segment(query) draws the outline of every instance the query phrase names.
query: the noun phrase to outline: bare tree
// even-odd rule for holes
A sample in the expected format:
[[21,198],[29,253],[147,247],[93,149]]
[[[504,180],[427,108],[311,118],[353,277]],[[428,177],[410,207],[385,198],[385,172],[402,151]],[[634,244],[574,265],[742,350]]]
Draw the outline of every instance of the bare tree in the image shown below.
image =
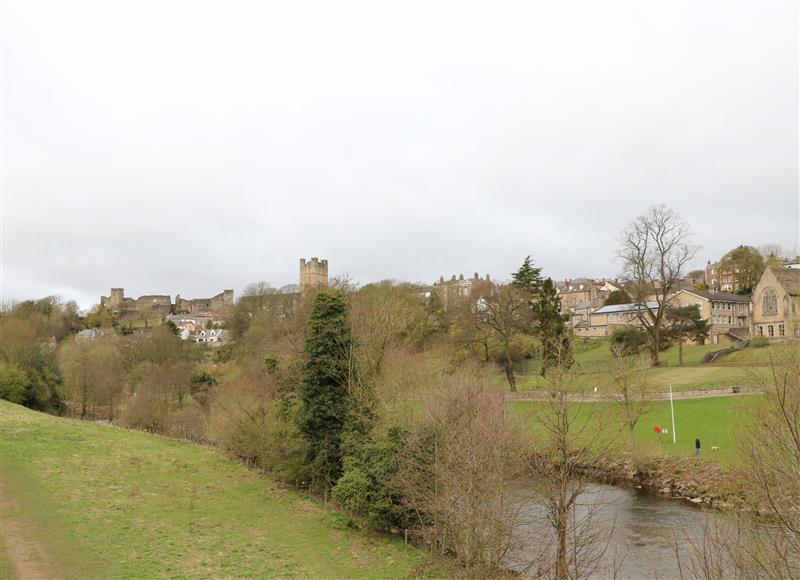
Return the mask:
[[525,453],[523,442],[509,424],[503,394],[488,390],[482,378],[475,376],[463,376],[450,381],[425,406],[425,416],[420,425],[411,433],[401,454],[400,465],[394,484],[418,520],[413,532],[421,542],[442,553],[451,554],[470,571],[479,575],[495,573],[506,564],[516,539],[522,504],[512,500],[509,484],[523,471]]
[[534,452],[530,464],[530,474],[536,483],[536,489],[545,505],[546,521],[553,534],[553,540],[545,548],[539,567],[539,573],[544,576],[561,579],[586,577],[602,567],[613,530],[600,527],[595,517],[601,506],[598,502],[585,502],[585,493],[590,479],[588,472],[590,466],[596,465],[610,445],[611,437],[597,429],[593,415],[597,406],[584,407],[581,403],[569,401],[573,376],[565,364],[550,367],[547,376],[550,399],[539,407],[534,417],[543,434],[534,443]]
[[485,312],[485,297],[492,291],[492,283],[486,279],[472,283],[469,294],[455,305],[453,309],[454,316],[453,333],[456,345],[460,349],[478,356],[483,363],[489,363],[494,334],[493,329],[487,324]]
[[796,343],[787,347],[772,361],[770,378],[762,384],[765,391],[764,404],[754,404],[752,410],[754,417],[739,439],[743,459],[738,484],[741,504],[734,518],[707,523],[703,540],[693,545],[693,555],[687,567],[692,576],[706,579],[749,578],[800,578],[800,460],[800,350]]
[[408,284],[398,284],[392,281],[383,281],[365,286],[352,295],[350,302],[351,318],[355,340],[358,345],[358,366],[365,380],[371,380],[381,373],[388,352],[391,348],[413,344],[421,334],[425,314],[424,305],[419,299],[416,288]]
[[651,405],[647,399],[647,391],[643,366],[639,355],[630,355],[622,345],[612,345],[613,357],[609,365],[609,373],[617,401],[622,409],[623,421],[629,433],[631,449],[635,451],[635,427],[639,420],[650,411]]
[[502,350],[502,361],[507,380],[511,391],[517,391],[514,363],[521,358],[516,338],[532,325],[529,295],[522,289],[513,283],[504,285],[492,285],[486,293],[481,304],[480,314],[484,324],[490,328]]
[[686,266],[695,256],[697,247],[691,243],[692,235],[690,228],[677,213],[663,205],[651,207],[648,211],[631,222],[622,234],[617,254],[623,265],[623,271],[631,280],[632,297],[640,305],[636,315],[650,338],[653,366],[658,366],[662,329],[667,305],[667,298],[674,292]]
[[87,340],[72,339],[65,342],[60,349],[58,358],[64,381],[64,398],[72,408],[77,410],[78,416],[83,419],[93,419],[97,417],[98,406],[108,410],[104,417],[113,421],[125,386],[123,360],[116,336],[110,335]]

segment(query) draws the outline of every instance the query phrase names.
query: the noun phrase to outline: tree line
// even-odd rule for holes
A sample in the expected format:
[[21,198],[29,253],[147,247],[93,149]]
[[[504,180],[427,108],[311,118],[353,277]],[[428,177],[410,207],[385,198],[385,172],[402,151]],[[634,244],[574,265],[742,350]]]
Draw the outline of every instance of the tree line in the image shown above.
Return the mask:
[[[115,423],[216,445],[286,483],[310,490],[347,511],[358,526],[401,533],[420,545],[454,558],[474,574],[488,574],[514,562],[524,571],[549,578],[576,578],[600,570],[610,574],[618,563],[608,551],[609,532],[589,510],[579,509],[579,499],[589,480],[586,467],[615,452],[619,434],[627,434],[634,449],[636,424],[648,410],[639,347],[649,347],[654,363],[665,340],[692,338],[697,331],[696,313],[657,308],[644,310],[639,340],[610,341],[614,354],[610,370],[619,408],[608,429],[597,430],[596,407],[575,402],[574,342],[562,315],[556,287],[528,255],[506,283],[475,282],[466,296],[434,291],[427,297],[417,285],[388,281],[356,287],[348,279],[334,279],[329,289],[297,296],[280,292],[265,283],[251,284],[231,311],[227,324],[236,341],[212,352],[181,340],[166,323],[139,334],[108,333],[82,341],[73,335],[82,325],[75,306],[52,299],[15,305],[1,314],[0,396],[42,410]],[[777,363],[769,403],[748,441],[754,457],[760,448],[785,459],[786,469],[767,459],[752,462],[751,480],[771,487],[745,497],[770,513],[788,550],[798,545],[791,506],[797,504],[800,482],[792,470],[800,408],[797,404],[797,360]],[[634,302],[655,294],[669,296],[694,250],[688,228],[669,209],[657,206],[631,224],[622,239],[620,252],[631,282],[628,287]],[[527,359],[539,360],[549,398],[524,417],[513,415],[497,383],[497,372],[512,392],[517,386],[516,364]],[[534,528],[541,551],[520,562],[520,547],[532,525],[522,515],[524,506],[534,504],[544,515],[545,525]],[[755,523],[747,522],[748,546],[759,546],[759,553],[774,559],[787,550],[769,550]],[[736,549],[729,537],[720,535],[715,554]],[[515,481],[533,482],[531,493],[515,493]],[[694,563],[712,570],[716,561]]]

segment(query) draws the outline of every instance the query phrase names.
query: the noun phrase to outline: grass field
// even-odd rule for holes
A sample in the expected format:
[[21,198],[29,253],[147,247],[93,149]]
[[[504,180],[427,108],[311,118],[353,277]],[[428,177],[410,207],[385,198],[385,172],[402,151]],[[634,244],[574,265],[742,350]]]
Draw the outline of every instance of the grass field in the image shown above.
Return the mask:
[[[581,362],[611,361],[612,355],[608,340],[592,340],[578,337],[575,342],[575,360]],[[713,344],[698,345],[694,344],[686,344],[683,348],[683,357],[684,365],[699,365],[707,353],[725,349],[729,345]],[[674,345],[659,353],[659,358],[662,364],[673,366],[678,364],[679,351],[677,346]],[[758,349],[746,349],[750,350],[760,350]]]
[[[38,535],[36,539],[58,564],[58,575],[74,578],[231,577],[355,577],[398,578],[428,574],[439,575],[423,554],[394,537],[368,534],[349,528],[345,517],[322,506],[320,502],[299,493],[280,489],[267,479],[216,452],[191,444],[92,423],[51,417],[0,400],[3,494],[12,498]],[[8,574],[7,559],[0,568]],[[14,516],[5,508],[3,518]],[[8,540],[2,548],[10,553]]]
[[720,364],[770,364],[772,357],[780,356],[780,347],[770,346],[759,348],[753,348],[753,347],[741,349],[720,359]]
[[[735,465],[738,461],[736,446],[736,434],[748,424],[751,406],[761,403],[758,395],[742,395],[736,396],[675,400],[675,407],[677,443],[672,444],[671,415],[668,401],[653,402],[648,413],[637,424],[635,432],[636,444],[642,450],[680,456],[693,456],[695,438],[700,437],[704,456],[716,460],[725,465]],[[591,422],[589,433],[595,433],[600,429],[606,437],[615,437],[620,448],[626,450],[630,447],[628,433],[624,430],[621,422],[619,405],[615,403],[594,403],[575,406],[578,424]],[[537,436],[536,414],[543,403],[530,401],[516,401],[510,404],[513,414],[533,436]],[[654,426],[671,429],[668,435],[654,433]],[[716,451],[711,451],[712,446],[720,448]]]
[[[583,338],[575,338],[575,360],[584,363],[609,361],[612,357],[608,340],[594,340]],[[768,346],[760,348],[748,347],[740,348],[734,352],[718,360],[722,364],[769,364],[771,357],[782,348],[778,346]],[[684,366],[700,365],[704,356],[709,353],[730,348],[731,344],[708,344],[702,345],[688,344],[683,347]],[[678,347],[673,345],[660,353],[659,358],[661,363],[667,366],[676,366],[678,362]]]

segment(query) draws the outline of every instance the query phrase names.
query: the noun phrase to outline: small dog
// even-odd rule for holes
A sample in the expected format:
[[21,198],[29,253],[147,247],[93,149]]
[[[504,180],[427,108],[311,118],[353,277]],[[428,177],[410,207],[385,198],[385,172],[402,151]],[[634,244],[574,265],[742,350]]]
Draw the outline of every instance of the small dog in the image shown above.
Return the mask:
[[719,450],[719,446],[712,446],[711,449],[711,451],[717,451]]

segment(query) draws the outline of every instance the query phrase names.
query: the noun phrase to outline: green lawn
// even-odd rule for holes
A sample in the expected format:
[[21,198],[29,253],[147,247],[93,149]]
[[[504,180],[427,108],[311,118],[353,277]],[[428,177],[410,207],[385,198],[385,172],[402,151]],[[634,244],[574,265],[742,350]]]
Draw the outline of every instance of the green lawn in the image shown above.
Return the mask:
[[[593,340],[579,337],[575,339],[574,347],[575,360],[590,367],[591,363],[611,360],[611,353],[608,341],[599,339]],[[769,364],[770,358],[780,352],[782,346],[773,345],[760,348],[748,347],[740,348],[736,351],[719,359],[719,364]],[[703,345],[689,344],[684,346],[684,365],[700,365],[704,356],[708,353],[729,348],[731,344],[707,344]],[[676,366],[678,362],[678,347],[673,345],[660,353],[660,361],[667,366]]]
[[[575,361],[586,363],[611,360],[612,356],[608,340],[598,339],[593,340],[582,338],[575,338]],[[699,365],[707,353],[725,349],[729,345],[713,344],[698,345],[694,344],[686,344],[683,348],[683,355],[684,365]],[[679,351],[677,346],[673,345],[658,354],[661,363],[670,366],[674,366],[678,364]]]
[[296,492],[284,490],[235,461],[211,450],[188,443],[92,423],[51,417],[0,400],[3,491],[15,500],[40,532],[39,540],[58,563],[65,578],[237,577],[353,577],[398,578],[433,572],[425,555],[394,537],[364,533],[348,527],[346,517],[322,506],[319,501]]
[[[668,401],[653,402],[648,413],[637,424],[635,435],[637,447],[643,450],[681,456],[693,455],[695,438],[700,437],[704,456],[726,465],[735,465],[738,460],[736,445],[736,435],[748,422],[752,406],[761,402],[758,395],[740,395],[736,396],[675,400],[676,432],[677,443],[672,442],[670,406]],[[621,449],[629,449],[630,445],[628,434],[623,428],[618,403],[588,403],[576,406],[578,426],[590,421],[588,433],[596,433],[599,429],[606,436],[614,438]],[[529,401],[515,401],[510,404],[513,415],[520,420],[533,436],[537,436],[536,414],[544,403]],[[669,429],[671,433],[658,435],[654,431],[655,426]],[[720,448],[716,451],[711,451],[712,446]]]
[[758,348],[750,347],[739,350],[724,357],[718,360],[720,364],[769,364],[771,357],[780,356],[780,351],[785,347],[777,346],[769,346]]

